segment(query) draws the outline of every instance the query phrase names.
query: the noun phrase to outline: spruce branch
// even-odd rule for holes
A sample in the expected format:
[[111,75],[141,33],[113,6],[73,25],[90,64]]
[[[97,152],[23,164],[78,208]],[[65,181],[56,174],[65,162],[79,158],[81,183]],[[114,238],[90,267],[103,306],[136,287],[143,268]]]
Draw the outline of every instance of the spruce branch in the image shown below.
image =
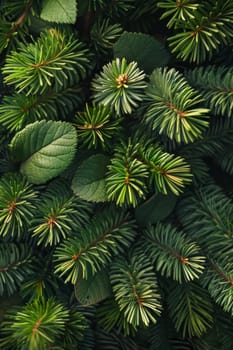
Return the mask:
[[25,349],[25,345],[30,350],[37,350],[46,349],[54,344],[56,340],[65,332],[65,325],[69,318],[69,312],[63,305],[52,299],[45,300],[43,297],[39,299],[36,299],[31,303],[17,310],[13,310],[8,314],[2,327],[4,332],[7,335],[2,337],[1,342],[6,343],[15,344],[15,349]]
[[128,322],[122,311],[120,310],[118,302],[113,298],[109,298],[106,300],[97,307],[97,311],[96,315],[98,322],[105,331],[109,333],[110,332],[114,330],[118,332],[118,333],[122,332],[125,336],[134,335],[136,334],[137,328],[134,324]]
[[233,225],[231,220],[229,220],[233,214],[233,204],[231,199],[225,195],[221,188],[213,184],[208,186],[203,186],[195,191],[192,195],[188,195],[179,203],[178,210],[178,215],[186,232],[194,238],[199,243],[206,255],[218,260],[219,259],[226,264],[233,251],[232,236],[232,229]]
[[168,18],[166,17],[171,17],[167,23],[167,27],[170,28],[174,27],[176,28],[183,25],[185,22],[191,20],[195,18],[195,13],[201,5],[192,1],[188,0],[169,0],[167,1],[161,1],[157,3],[157,6],[164,9],[164,13],[162,14],[160,18],[163,19]]
[[231,175],[233,174],[233,153],[231,150],[230,152],[226,152],[221,159],[217,159],[217,161],[220,165],[223,170],[227,173]]
[[199,64],[207,60],[210,60],[214,54],[219,51],[222,46],[225,46],[232,41],[233,31],[232,23],[233,15],[232,4],[231,0],[223,1],[219,1],[209,0],[204,6],[200,6],[194,13],[194,18],[190,18],[188,21],[180,23],[178,27],[180,31],[169,37],[168,40],[172,53],[176,54],[177,58],[181,58],[183,61],[187,61]]
[[78,112],[74,118],[73,125],[77,128],[78,132],[78,138],[80,146],[90,149],[93,148],[95,149],[99,146],[104,149],[109,148],[112,144],[112,138],[122,129],[119,125],[121,120],[120,117],[114,120],[112,112],[109,107],[98,104],[93,104],[93,106],[86,105],[84,112]]
[[57,278],[54,274],[52,269],[51,260],[51,253],[40,252],[38,253],[34,251],[33,262],[33,271],[29,272],[22,282],[20,286],[20,295],[25,301],[31,302],[36,299],[38,299],[42,297],[47,298],[51,298],[59,293],[57,293],[60,287],[59,282]]
[[190,166],[184,158],[163,151],[161,147],[157,145],[149,144],[147,148],[145,148],[144,152],[140,152],[140,158],[148,167],[150,172],[149,179],[149,184],[151,188],[155,191],[157,190],[162,193],[167,194],[171,190],[175,195],[179,195],[183,191],[185,186],[190,184],[192,181],[192,176]]
[[70,87],[57,92],[49,89],[42,95],[36,95],[26,96],[22,93],[4,97],[0,106],[0,123],[10,131],[16,131],[20,130],[28,124],[45,119],[46,120],[65,120],[68,113],[72,113],[79,105],[81,102],[81,98],[79,95],[80,89],[76,87]]
[[[14,48],[14,44],[21,41],[25,43],[25,36],[27,37],[28,33],[27,32],[27,27],[25,21],[28,16],[32,6],[32,0],[24,4],[20,4],[18,3],[9,5],[2,3],[3,9],[6,8],[5,13],[5,18],[3,17],[0,21],[0,52],[1,52],[10,45],[10,49]],[[18,18],[13,20],[12,15],[19,11],[21,12]],[[12,19],[14,22],[9,21]]]
[[17,0],[13,0],[10,2],[6,0],[1,1],[1,9],[4,14],[7,18],[7,19],[11,19],[16,25],[21,25],[28,15],[33,6],[33,0],[23,0],[21,1]]
[[120,349],[129,350],[142,350],[136,343],[133,338],[124,336],[124,334],[116,332],[117,331],[107,332],[102,328],[98,328],[96,331],[96,345],[98,349],[111,348],[111,350],[116,350]]
[[0,0],[0,51],[1,55],[0,92],[0,277],[0,348],[4,350],[101,350],[105,349],[118,350],[231,350],[233,346],[232,320],[233,310],[232,219],[233,211],[231,175],[233,171],[232,64],[233,9],[231,0],[157,0],[66,0]]
[[42,94],[46,91],[48,87],[52,87],[57,91],[63,88],[73,85],[85,77],[90,64],[89,54],[83,43],[82,43],[72,35],[70,35],[64,32],[60,32],[56,29],[52,28],[42,33],[36,42],[26,45],[21,45],[19,52],[12,52],[7,58],[3,68],[4,80],[6,84],[13,85],[19,93],[23,91],[28,96],[38,94]]
[[233,67],[215,66],[208,66],[206,67],[197,67],[192,70],[187,71],[186,76],[191,85],[195,87],[202,94],[205,101],[206,106],[210,109],[213,115],[218,116],[226,116],[230,118],[232,116],[233,100]]
[[175,140],[179,143],[183,142],[187,143],[192,142],[196,139],[201,137],[203,132],[208,126],[208,117],[206,114],[210,111],[200,105],[204,103],[204,98],[193,89],[188,83],[184,76],[173,68],[172,69],[164,68],[157,68],[152,72],[148,86],[145,92],[145,100],[144,105],[146,109],[143,120],[149,127],[172,140]]
[[116,200],[116,204],[122,206],[123,204],[136,206],[140,197],[145,197],[146,189],[145,181],[148,176],[148,171],[146,165],[141,161],[136,158],[136,154],[137,148],[131,143],[130,139],[127,144],[122,143],[120,147],[117,148],[110,165],[108,167],[109,170],[106,177],[106,186],[108,198]]
[[65,322],[65,329],[64,333],[57,342],[62,345],[63,350],[64,349],[71,350],[75,350],[77,349],[77,345],[81,348],[81,341],[85,341],[85,332],[88,328],[89,326],[86,318],[84,314],[74,308],[73,309],[71,308],[69,312],[69,320]]
[[11,51],[9,50],[17,50],[20,43],[24,43],[26,44],[28,37],[28,28],[27,24],[25,24],[21,27],[17,27],[17,33],[16,31],[12,31],[12,27],[15,26],[10,22],[9,22],[4,19],[0,19],[0,53],[3,53],[5,49],[7,53]]
[[212,308],[212,304],[207,291],[201,287],[197,283],[191,282],[184,284],[176,285],[172,285],[172,289],[170,291],[167,302],[168,302],[169,315],[177,331],[181,333],[182,337],[186,336],[191,337],[195,336],[199,337],[208,330],[211,326],[213,322]]
[[25,233],[29,226],[33,217],[36,206],[37,193],[24,177],[14,173],[10,173],[2,177],[0,181],[0,225],[1,223],[0,231],[0,235],[7,238],[12,237],[17,239],[21,237]]
[[135,231],[134,222],[130,220],[124,211],[115,210],[113,217],[112,212],[108,210],[92,220],[89,225],[79,231],[78,236],[68,238],[56,248],[54,255],[55,268],[55,272],[60,277],[65,276],[65,283],[70,282],[75,285],[80,275],[85,279],[94,274],[112,261],[113,257],[126,250],[134,240],[135,236]]
[[199,158],[208,157],[215,157],[216,155],[223,154],[225,149],[230,147],[232,143],[233,139],[232,122],[232,118],[212,118],[209,127],[204,133],[202,139],[198,139],[194,142],[192,144],[188,144],[182,147],[181,153],[189,158],[194,156]]
[[209,259],[207,260],[208,266],[200,281],[203,287],[205,287],[209,292],[214,301],[222,307],[224,311],[229,312],[231,316],[233,312],[233,269],[232,262],[212,261]]
[[91,31],[91,40],[96,52],[101,53],[99,54],[107,55],[110,51],[114,44],[120,36],[122,34],[123,30],[120,24],[116,23],[117,24],[111,24],[109,20],[109,18],[105,19],[98,17],[94,24],[93,25]]
[[24,21],[25,19],[28,15],[32,6],[33,2],[34,1],[30,0],[27,4],[24,10],[17,20],[14,23],[13,31],[17,30],[17,27],[21,25]]
[[[73,230],[76,230],[86,223],[88,222],[88,215],[90,212],[90,205],[79,199],[75,196],[71,195],[69,188],[58,182],[54,184],[47,189],[47,193],[40,199],[40,205],[37,209],[37,211],[32,221],[30,231],[32,231],[32,236],[37,238],[37,245],[52,246],[56,245],[69,236]],[[59,185],[62,187],[59,189]]]
[[120,311],[123,311],[125,317],[128,323],[132,324],[136,328],[141,325],[148,326],[151,322],[156,324],[156,316],[159,316],[162,308],[161,303],[160,296],[157,289],[157,281],[156,276],[150,263],[145,254],[140,254],[140,257],[135,254],[130,257],[129,260],[116,261],[112,265],[110,273],[110,280],[112,284],[115,298],[119,306]]
[[94,11],[92,10],[97,11],[99,9],[103,9],[105,5],[105,0],[88,0],[88,9]]
[[38,244],[51,245],[55,245],[68,236],[72,231],[82,227],[88,223],[90,214],[93,207],[88,203],[73,195],[72,191],[70,189],[64,182],[58,180],[51,183],[47,188],[44,194],[40,200],[40,205],[37,209],[37,213],[32,222],[31,229],[33,232],[33,236],[38,237]]
[[116,147],[111,163],[108,167],[109,170],[106,175],[106,182],[107,194],[109,198],[115,200],[117,204],[121,206],[123,204],[136,206],[141,198],[145,198],[149,188],[166,194],[171,190],[174,194],[179,195],[183,190],[184,186],[190,184],[192,177],[190,171],[190,167],[182,157],[164,152],[160,146],[152,143],[150,139],[146,140],[145,135],[140,138],[136,144],[135,140],[128,139],[128,143],[122,141],[120,146]]
[[[145,16],[147,17],[151,15],[155,15],[156,11],[157,13],[157,8],[153,0],[149,0],[145,3],[143,3],[139,0],[135,0],[135,3],[133,11],[132,8],[129,15],[131,21],[144,21],[145,19],[144,15]],[[144,26],[146,26],[146,23],[144,23]]]
[[32,253],[31,249],[28,249],[27,245],[23,244],[16,244],[12,242],[6,243],[0,243],[0,295],[6,294],[10,295],[17,291],[25,279],[27,278],[28,274],[32,273],[33,269],[32,258]]
[[94,101],[110,107],[119,115],[130,113],[138,106],[143,97],[143,93],[146,86],[145,79],[145,74],[141,71],[139,69],[136,62],[127,63],[125,58],[121,59],[117,58],[113,61],[104,66],[102,71],[100,74],[96,75],[92,83]]
[[158,223],[157,225],[148,227],[144,233],[144,242],[142,246],[142,251],[152,260],[157,271],[168,278],[171,277],[180,283],[184,282],[188,282],[194,279],[198,279],[204,270],[205,257],[201,254],[200,249],[196,243],[191,241],[188,237],[186,237],[182,231],[179,231],[174,227],[169,224],[164,224]]
[[[106,15],[109,16],[114,19],[115,18],[119,18],[126,16],[130,11],[135,9],[135,0],[120,0],[114,1],[116,0],[113,0],[105,2],[104,1],[104,5],[103,10]],[[94,1],[98,1],[96,0],[91,0]],[[98,0],[100,1],[102,0]]]

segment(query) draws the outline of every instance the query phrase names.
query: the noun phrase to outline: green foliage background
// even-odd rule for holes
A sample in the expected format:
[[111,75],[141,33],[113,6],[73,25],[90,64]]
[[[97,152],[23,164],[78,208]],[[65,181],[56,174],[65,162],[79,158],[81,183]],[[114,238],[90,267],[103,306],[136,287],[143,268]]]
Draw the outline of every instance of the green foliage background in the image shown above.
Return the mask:
[[231,350],[233,346],[232,316],[233,312],[233,185],[233,130],[232,126],[233,94],[233,4],[231,0],[210,0],[206,1],[184,0],[145,1],[137,0],[20,0],[1,0],[0,5],[0,282],[0,348],[4,350],[92,350]]

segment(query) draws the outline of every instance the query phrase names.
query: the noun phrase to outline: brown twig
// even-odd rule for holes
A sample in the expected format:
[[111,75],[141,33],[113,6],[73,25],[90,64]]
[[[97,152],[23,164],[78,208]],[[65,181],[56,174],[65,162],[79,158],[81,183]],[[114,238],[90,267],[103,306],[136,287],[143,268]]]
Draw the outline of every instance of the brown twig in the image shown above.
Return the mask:
[[19,17],[14,23],[14,25],[11,30],[11,32],[15,32],[17,30],[18,26],[20,26],[27,16],[32,6],[33,0],[30,0],[30,1],[25,8],[25,9],[21,15]]

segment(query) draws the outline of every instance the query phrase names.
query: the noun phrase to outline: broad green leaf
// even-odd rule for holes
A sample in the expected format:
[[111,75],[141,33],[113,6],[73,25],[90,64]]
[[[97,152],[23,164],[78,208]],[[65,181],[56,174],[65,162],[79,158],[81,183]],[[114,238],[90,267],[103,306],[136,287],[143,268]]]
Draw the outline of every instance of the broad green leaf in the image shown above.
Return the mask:
[[95,304],[107,298],[112,295],[112,291],[108,275],[105,271],[100,271],[95,274],[95,275],[90,277],[86,280],[80,277],[75,285],[75,295],[77,299],[81,304],[86,306],[89,305]]
[[105,174],[107,170],[107,166],[109,163],[109,159],[107,156],[100,154],[95,155],[91,156],[81,163],[76,172],[73,179],[72,184],[72,188],[75,194],[76,194],[83,199],[88,201],[97,202],[102,202],[107,201],[106,189],[105,180]]
[[77,7],[76,0],[44,0],[42,6],[42,10],[40,16],[42,19],[48,21],[58,23],[69,23],[74,24],[76,20],[77,14]]
[[138,65],[142,69],[147,73],[151,73],[154,68],[159,67],[166,66],[170,58],[170,56],[163,44],[149,35],[141,33],[134,33],[124,32],[118,40],[113,47],[114,55],[115,58],[121,58],[125,57],[129,61],[137,61]]
[[75,128],[71,124],[64,122],[42,120],[28,125],[14,136],[10,145],[12,156],[15,160],[21,162],[20,172],[27,177],[29,181],[36,184],[40,184],[44,183],[60,174],[69,166],[73,159],[76,151],[77,141],[77,136]]
[[169,193],[168,195],[163,195],[165,194],[157,193],[159,194],[155,194],[146,201],[140,205],[135,209],[135,216],[136,220],[139,225],[146,226],[148,223],[153,224],[164,219],[165,218],[172,212],[176,204],[177,198],[173,193]]

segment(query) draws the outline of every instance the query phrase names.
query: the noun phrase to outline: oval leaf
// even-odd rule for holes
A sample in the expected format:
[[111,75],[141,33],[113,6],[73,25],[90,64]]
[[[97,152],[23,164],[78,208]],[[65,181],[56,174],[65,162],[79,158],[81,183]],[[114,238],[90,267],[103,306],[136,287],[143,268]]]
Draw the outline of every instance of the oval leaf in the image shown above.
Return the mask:
[[149,199],[135,209],[135,216],[136,220],[139,225],[144,226],[148,225],[148,223],[152,224],[162,220],[168,216],[173,210],[176,204],[177,198],[173,193],[169,193],[168,195],[163,195],[165,194],[158,193],[149,198]]
[[158,67],[167,66],[170,56],[163,44],[151,36],[147,34],[139,33],[134,33],[124,32],[115,44],[113,48],[114,52],[114,57],[117,58],[117,57],[121,58],[125,57],[129,61],[136,61],[142,70],[143,69],[147,73],[151,73],[154,68]]
[[107,166],[109,163],[109,159],[107,156],[100,154],[96,154],[83,161],[77,170],[74,176],[72,183],[72,188],[75,194],[76,194],[81,198],[88,201],[97,202],[103,202],[108,200],[106,195],[105,174],[107,170]]
[[21,162],[20,170],[28,179],[31,183],[38,184],[44,183],[60,174],[69,166],[72,161],[76,151],[77,141],[77,136],[75,128],[70,124],[65,122],[49,121],[43,121],[32,123],[16,134],[12,140],[10,147],[13,156],[15,160]]
[[108,275],[105,271],[100,271],[95,274],[95,275],[90,277],[86,280],[80,277],[77,282],[75,286],[75,295],[77,299],[81,304],[86,306],[89,305],[95,304],[103,300],[112,295],[112,291]]
[[58,23],[70,23],[74,24],[76,20],[77,14],[77,9],[76,0],[66,0],[64,4],[64,0],[45,0],[43,1],[42,10],[40,16],[42,19],[48,21]]

